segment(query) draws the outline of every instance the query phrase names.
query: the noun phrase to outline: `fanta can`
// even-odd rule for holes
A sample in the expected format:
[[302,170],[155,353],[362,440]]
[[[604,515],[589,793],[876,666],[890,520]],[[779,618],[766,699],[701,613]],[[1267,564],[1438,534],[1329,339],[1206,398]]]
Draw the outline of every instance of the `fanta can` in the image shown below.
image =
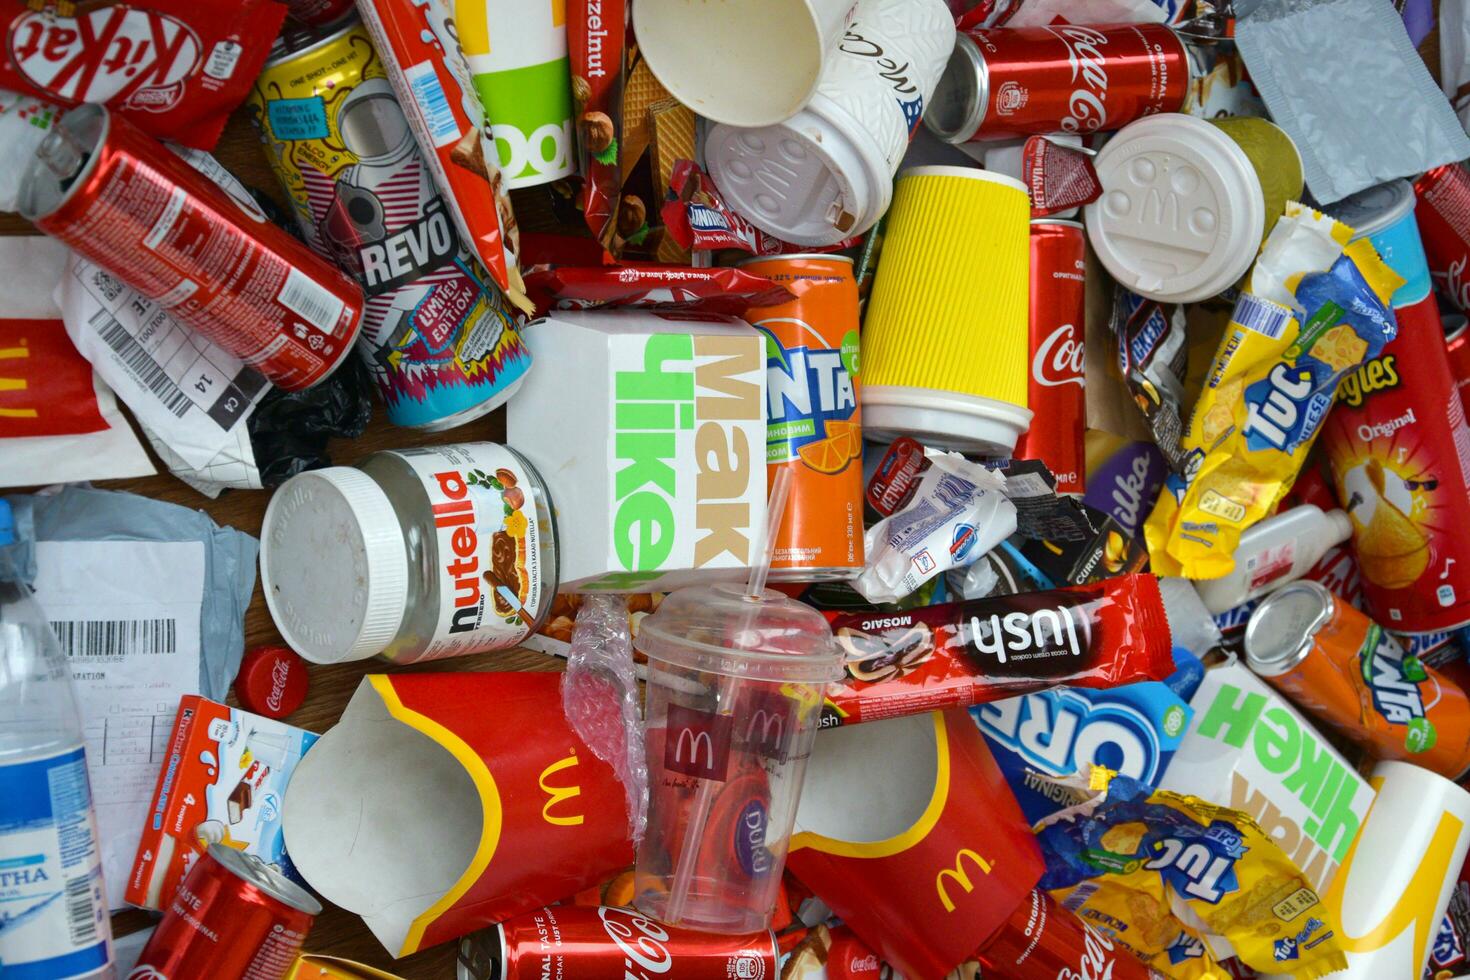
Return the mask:
[[1456,683],[1411,655],[1379,625],[1314,581],[1300,580],[1269,594],[1253,612],[1244,632],[1245,663],[1305,711],[1381,760],[1406,760],[1454,780],[1470,771],[1470,699]]
[[862,443],[858,401],[859,353],[858,298],[852,260],[839,255],[799,254],[751,260],[743,268],[785,286],[797,297],[792,303],[749,310],[745,318],[766,337],[768,383],[766,456],[770,481],[782,467],[790,471],[790,494],[773,554],[771,581],[830,581],[854,579],[864,565],[862,510]]

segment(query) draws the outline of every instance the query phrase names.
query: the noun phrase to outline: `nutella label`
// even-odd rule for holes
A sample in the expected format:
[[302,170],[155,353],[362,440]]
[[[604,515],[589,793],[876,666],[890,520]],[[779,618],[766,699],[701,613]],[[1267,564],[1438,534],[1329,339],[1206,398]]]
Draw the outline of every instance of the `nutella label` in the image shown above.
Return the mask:
[[529,635],[545,600],[540,555],[542,529],[529,476],[522,462],[501,445],[476,443],[402,450],[398,453],[419,476],[432,505],[437,545],[436,566],[439,588],[439,614],[434,636],[416,661],[514,647]]

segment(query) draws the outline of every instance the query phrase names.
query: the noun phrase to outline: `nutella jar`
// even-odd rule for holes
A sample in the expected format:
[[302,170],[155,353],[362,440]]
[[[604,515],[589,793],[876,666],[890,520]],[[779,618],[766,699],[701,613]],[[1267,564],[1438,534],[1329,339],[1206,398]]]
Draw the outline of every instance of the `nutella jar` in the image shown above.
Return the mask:
[[515,647],[543,625],[557,588],[556,537],[547,490],[534,468],[516,451],[489,442],[375,452],[353,467],[331,467],[297,475],[278,488],[263,519],[260,563],[263,588],[272,618],[288,644],[313,663],[335,663],[377,656],[401,664]]

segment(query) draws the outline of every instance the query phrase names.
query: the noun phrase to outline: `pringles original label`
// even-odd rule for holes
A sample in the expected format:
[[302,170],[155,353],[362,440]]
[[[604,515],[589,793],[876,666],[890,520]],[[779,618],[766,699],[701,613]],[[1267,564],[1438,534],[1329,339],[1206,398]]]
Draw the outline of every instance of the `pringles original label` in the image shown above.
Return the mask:
[[1161,787],[1248,812],[1293,860],[1319,894],[1327,888],[1362,827],[1375,794],[1353,767],[1288,703],[1242,666],[1233,665],[1208,671],[1191,704],[1195,716],[1161,782]]

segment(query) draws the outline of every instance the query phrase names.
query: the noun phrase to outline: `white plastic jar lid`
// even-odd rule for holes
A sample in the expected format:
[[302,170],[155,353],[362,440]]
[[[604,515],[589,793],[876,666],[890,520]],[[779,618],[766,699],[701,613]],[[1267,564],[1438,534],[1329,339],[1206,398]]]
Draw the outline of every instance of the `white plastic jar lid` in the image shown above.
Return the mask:
[[1142,296],[1162,302],[1194,302],[1217,295],[1237,282],[1250,269],[1264,236],[1265,198],[1261,184],[1244,150],[1219,128],[1192,116],[1173,113],[1151,116],[1128,125],[1113,137],[1095,159],[1104,193],[1085,209],[1090,242],[1103,265],[1118,282]]
[[408,560],[405,542],[391,500],[365,472],[349,467],[332,467],[296,475],[277,490],[267,509],[262,527],[260,561],[262,586],[271,616],[289,646],[310,662],[324,664],[366,659],[381,652],[394,640],[404,617],[408,594]]

